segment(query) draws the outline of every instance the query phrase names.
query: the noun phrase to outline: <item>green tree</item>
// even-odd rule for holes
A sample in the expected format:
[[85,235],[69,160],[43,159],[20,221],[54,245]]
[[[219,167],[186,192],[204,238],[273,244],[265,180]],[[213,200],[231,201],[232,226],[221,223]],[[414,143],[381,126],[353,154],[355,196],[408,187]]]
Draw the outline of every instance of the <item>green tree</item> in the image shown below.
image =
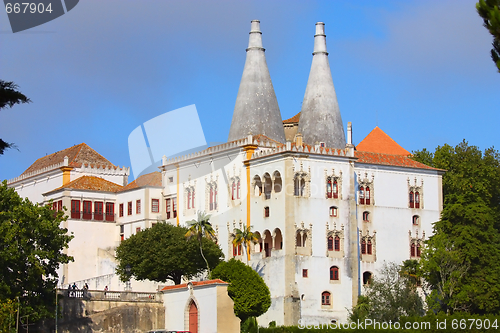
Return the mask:
[[116,251],[116,257],[119,262],[117,272],[123,282],[127,281],[132,277],[138,280],[151,280],[161,282],[171,280],[176,284],[180,284],[183,276],[189,279],[205,270],[205,263],[208,263],[209,267],[215,267],[223,259],[223,254],[219,246],[209,239],[203,238],[201,243],[206,258],[202,258],[199,251],[199,244],[196,239],[186,240],[184,236],[189,229],[171,225],[162,221],[151,228],[142,231],[121,242]]
[[478,147],[470,146],[464,141],[454,147],[446,144],[437,148],[433,154],[425,150],[415,153],[413,158],[437,168],[448,170],[443,176],[443,187],[444,205],[440,220],[434,224],[434,234],[427,240],[422,260],[422,273],[431,292],[427,300],[429,306],[435,311],[443,311],[449,313],[460,311],[477,314],[496,313],[500,312],[500,267],[498,263],[500,259],[500,195],[500,154],[492,148],[486,149],[483,153]]
[[477,12],[483,20],[484,26],[490,33],[493,37],[493,42],[492,44],[493,48],[491,51],[491,57],[493,61],[496,65],[500,74],[500,0],[480,0],[476,5]]
[[384,263],[383,267],[378,274],[373,277],[369,285],[366,286],[365,298],[361,298],[361,302],[351,311],[350,320],[362,319],[368,318],[382,322],[397,321],[403,316],[420,316],[424,314],[423,305],[423,301],[417,292],[415,280],[405,272],[408,267],[398,265],[395,263]]
[[189,240],[194,236],[197,238],[201,255],[205,262],[208,272],[208,276],[210,276],[210,266],[203,252],[202,241],[204,237],[210,240],[215,239],[215,233],[209,221],[210,215],[205,214],[204,212],[198,211],[197,218],[196,220],[192,220],[187,222],[190,227],[188,231],[186,232],[185,237]]
[[[10,107],[10,108],[16,104],[26,103],[30,103],[32,101],[16,89],[18,89],[18,86],[12,82],[7,82],[0,79],[0,110],[6,107]],[[0,156],[4,153],[5,149],[11,148],[15,148],[15,144],[6,142],[0,138]]]
[[15,302],[10,299],[5,300],[0,300],[0,332],[12,332],[15,327],[17,307]]
[[258,238],[256,234],[251,231],[251,226],[248,227],[242,230],[238,229],[235,229],[235,236],[233,240],[233,245],[237,247],[238,246],[243,245],[246,258],[248,264],[249,259],[250,255],[249,251],[251,243],[255,244],[258,242]]
[[39,206],[32,203],[27,199],[23,199],[11,188],[7,187],[6,180],[0,186],[0,299],[4,302],[8,299],[13,300],[19,297],[21,306],[21,315],[30,315],[30,321],[53,316],[55,295],[55,288],[58,281],[57,270],[60,265],[71,261],[72,257],[62,253],[73,236],[67,234],[67,229],[60,228],[60,224],[67,219],[62,210],[56,213],[48,206]]
[[270,292],[262,277],[249,266],[233,258],[227,262],[220,263],[212,272],[211,278],[216,279],[220,279],[229,283],[228,290],[228,294],[234,302],[234,311],[243,324],[249,317],[258,317],[267,311],[271,304]]

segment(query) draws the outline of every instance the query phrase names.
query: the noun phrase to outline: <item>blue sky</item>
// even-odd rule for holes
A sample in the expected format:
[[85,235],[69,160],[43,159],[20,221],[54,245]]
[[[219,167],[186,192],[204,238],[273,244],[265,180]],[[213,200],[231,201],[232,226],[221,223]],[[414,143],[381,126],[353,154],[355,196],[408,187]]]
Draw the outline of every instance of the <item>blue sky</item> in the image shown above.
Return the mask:
[[267,61],[283,119],[288,119],[300,111],[311,64],[315,22],[325,22],[330,64],[344,124],[352,121],[354,142],[358,143],[377,125],[407,150],[432,149],[445,143],[455,145],[464,139],[482,149],[500,145],[498,130],[500,119],[500,76],[489,56],[492,40],[475,11],[475,1],[298,1],[104,1],[90,0],[80,2],[73,10],[55,20],[23,32],[12,34],[5,11],[0,13],[0,79],[15,82],[33,102],[0,111],[0,138],[17,144],[19,150],[9,150],[0,156],[0,180],[18,176],[38,158],[84,142],[118,166],[130,166],[127,139],[132,130],[146,121],[163,113],[192,104],[196,105],[207,142],[226,142],[245,59],[251,20],[260,19]]

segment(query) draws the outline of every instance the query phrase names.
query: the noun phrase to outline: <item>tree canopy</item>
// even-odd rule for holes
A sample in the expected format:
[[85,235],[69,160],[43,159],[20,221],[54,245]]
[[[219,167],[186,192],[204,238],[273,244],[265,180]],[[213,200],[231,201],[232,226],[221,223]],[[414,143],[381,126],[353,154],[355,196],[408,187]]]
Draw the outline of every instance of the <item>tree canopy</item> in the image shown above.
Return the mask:
[[[7,82],[0,79],[0,111],[6,107],[12,107],[16,104],[26,103],[30,103],[32,101],[24,95],[18,91],[18,86],[12,82]],[[0,155],[2,155],[6,149],[15,147],[14,143],[9,143],[1,139],[0,140]]]
[[498,68],[498,72],[500,72],[500,0],[480,0],[476,5],[477,12],[483,20],[484,26],[490,33],[493,37],[493,41],[492,44],[493,48],[491,51],[491,58]]
[[48,206],[39,206],[32,203],[27,199],[22,199],[12,188],[8,188],[5,180],[0,186],[0,304],[10,304],[8,300],[13,301],[19,296],[22,314],[29,315],[30,321],[52,316],[55,304],[55,288],[58,281],[57,270],[60,264],[71,262],[72,258],[62,252],[66,248],[73,236],[67,234],[68,230],[60,227],[61,222],[66,220],[63,211],[55,212]]
[[444,205],[440,220],[434,224],[434,233],[426,243],[426,248],[422,256],[422,273],[431,291],[426,303],[435,311],[443,311],[449,313],[460,311],[477,314],[498,313],[500,309],[500,248],[500,167],[500,154],[492,148],[486,149],[483,153],[478,147],[470,146],[464,141],[454,147],[447,145],[436,148],[434,153],[424,150],[415,153],[413,158],[434,167],[448,170],[443,176],[443,185]]
[[415,277],[413,275],[417,265],[408,259],[402,266],[392,263],[385,263],[379,274],[375,275],[367,286],[365,294],[359,298],[357,306],[353,308],[350,317],[351,321],[363,320],[367,318],[383,322],[396,322],[403,316],[420,316],[424,314],[423,306],[423,302],[417,291]]
[[[181,284],[182,277],[190,278],[202,272],[207,268],[204,260],[200,253],[198,240],[194,237],[186,241],[185,234],[189,232],[187,228],[174,226],[161,221],[151,228],[142,231],[121,242],[116,251],[116,256],[119,262],[117,271],[122,281],[126,281],[133,277],[138,280],[150,280],[160,282],[171,280],[176,284]],[[201,241],[203,252],[210,267],[215,267],[223,259],[223,254],[219,246],[209,239],[202,237]]]
[[240,319],[243,324],[248,317],[258,317],[267,311],[271,304],[270,292],[268,287],[258,273],[249,266],[233,258],[226,262],[220,263],[212,272],[211,278],[216,279],[220,279],[229,283],[228,289],[228,293],[234,303],[234,312]]

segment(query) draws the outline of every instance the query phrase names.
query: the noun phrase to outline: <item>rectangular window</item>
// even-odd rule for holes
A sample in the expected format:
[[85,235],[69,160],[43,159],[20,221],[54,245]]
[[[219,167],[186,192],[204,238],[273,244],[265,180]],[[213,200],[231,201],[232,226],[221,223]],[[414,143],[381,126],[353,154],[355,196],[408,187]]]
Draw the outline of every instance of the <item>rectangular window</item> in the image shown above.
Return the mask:
[[193,189],[192,194],[191,201],[192,199],[191,206],[193,208],[195,208],[195,192]]
[[270,216],[270,212],[269,207],[265,207],[264,210],[264,217],[268,217]]
[[177,216],[177,200],[176,202],[177,198],[175,196],[173,199],[172,197],[173,209],[173,218],[176,218]]
[[123,235],[124,231],[124,225],[120,225],[120,233],[122,233]]
[[140,214],[141,212],[141,200],[136,200],[136,214]]
[[240,180],[238,180],[237,185],[237,199],[240,199]]
[[122,217],[124,216],[124,205],[122,202],[119,206],[119,216]]
[[328,251],[333,251],[334,247],[333,249],[333,237],[329,236],[331,237],[328,237],[328,243],[327,241]]
[[330,208],[330,216],[333,217],[337,217],[337,208],[333,206],[331,207]]
[[302,276],[305,278],[309,277],[308,276],[308,270],[307,269],[303,269],[302,272]]
[[62,200],[59,200],[57,203],[57,209],[58,211],[62,210],[62,206],[63,208],[62,204]]
[[72,200],[71,203],[71,218],[76,219],[80,219],[80,200]]
[[121,234],[120,237],[121,241],[125,240],[124,239],[124,234]]
[[152,213],[159,213],[159,199],[152,199]]
[[334,241],[334,245],[335,251],[340,251],[340,238],[337,236],[336,236]]
[[171,217],[171,199],[166,199],[166,213],[167,217],[165,218],[170,219]]
[[141,230],[141,228],[140,227],[136,227],[136,234],[140,232]]
[[106,221],[114,221],[114,203],[106,203]]
[[128,202],[128,215],[132,215],[132,202],[130,202],[132,201]]
[[103,202],[94,202],[94,219],[97,220],[103,220]]
[[90,201],[83,201],[83,219],[91,220],[92,218],[92,202]]
[[188,191],[187,194],[187,209],[190,209],[191,207],[191,191]]

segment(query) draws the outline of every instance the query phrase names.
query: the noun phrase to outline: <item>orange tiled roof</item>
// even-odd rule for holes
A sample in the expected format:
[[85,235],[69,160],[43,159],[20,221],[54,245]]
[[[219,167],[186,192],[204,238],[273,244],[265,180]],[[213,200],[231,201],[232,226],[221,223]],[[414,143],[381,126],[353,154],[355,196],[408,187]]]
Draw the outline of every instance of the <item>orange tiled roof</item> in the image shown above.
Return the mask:
[[379,153],[358,151],[355,151],[355,157],[358,157],[357,163],[362,163],[384,165],[406,167],[435,170],[440,170],[442,169],[437,169],[416,161],[406,156],[400,155],[395,155]]
[[120,190],[124,187],[117,184],[98,177],[92,176],[82,176],[56,189],[73,189],[88,190],[108,192],[115,192]]
[[[197,281],[191,282],[193,286],[193,287],[205,285],[216,284],[223,284],[227,285],[228,283],[223,281],[219,279],[213,279],[215,280],[201,281]],[[170,286],[167,286],[161,289],[161,291],[179,289],[186,288],[187,286],[187,282],[186,284],[182,284]]]
[[410,153],[398,144],[388,135],[377,126],[356,146],[357,151],[360,151],[377,153],[408,156]]
[[81,144],[65,149],[38,159],[27,169],[22,173],[24,174],[31,173],[58,163],[63,163],[65,155],[68,157],[69,166],[76,167],[80,167],[84,164],[97,166],[117,168],[113,164],[86,144],[82,142]]
[[297,123],[299,122],[301,112],[299,112],[299,113],[292,117],[288,119],[284,120],[283,121],[284,124]]
[[147,186],[162,186],[162,182],[161,173],[157,171],[151,173],[143,175],[138,178],[124,187],[123,187],[121,191],[125,191],[131,189]]

